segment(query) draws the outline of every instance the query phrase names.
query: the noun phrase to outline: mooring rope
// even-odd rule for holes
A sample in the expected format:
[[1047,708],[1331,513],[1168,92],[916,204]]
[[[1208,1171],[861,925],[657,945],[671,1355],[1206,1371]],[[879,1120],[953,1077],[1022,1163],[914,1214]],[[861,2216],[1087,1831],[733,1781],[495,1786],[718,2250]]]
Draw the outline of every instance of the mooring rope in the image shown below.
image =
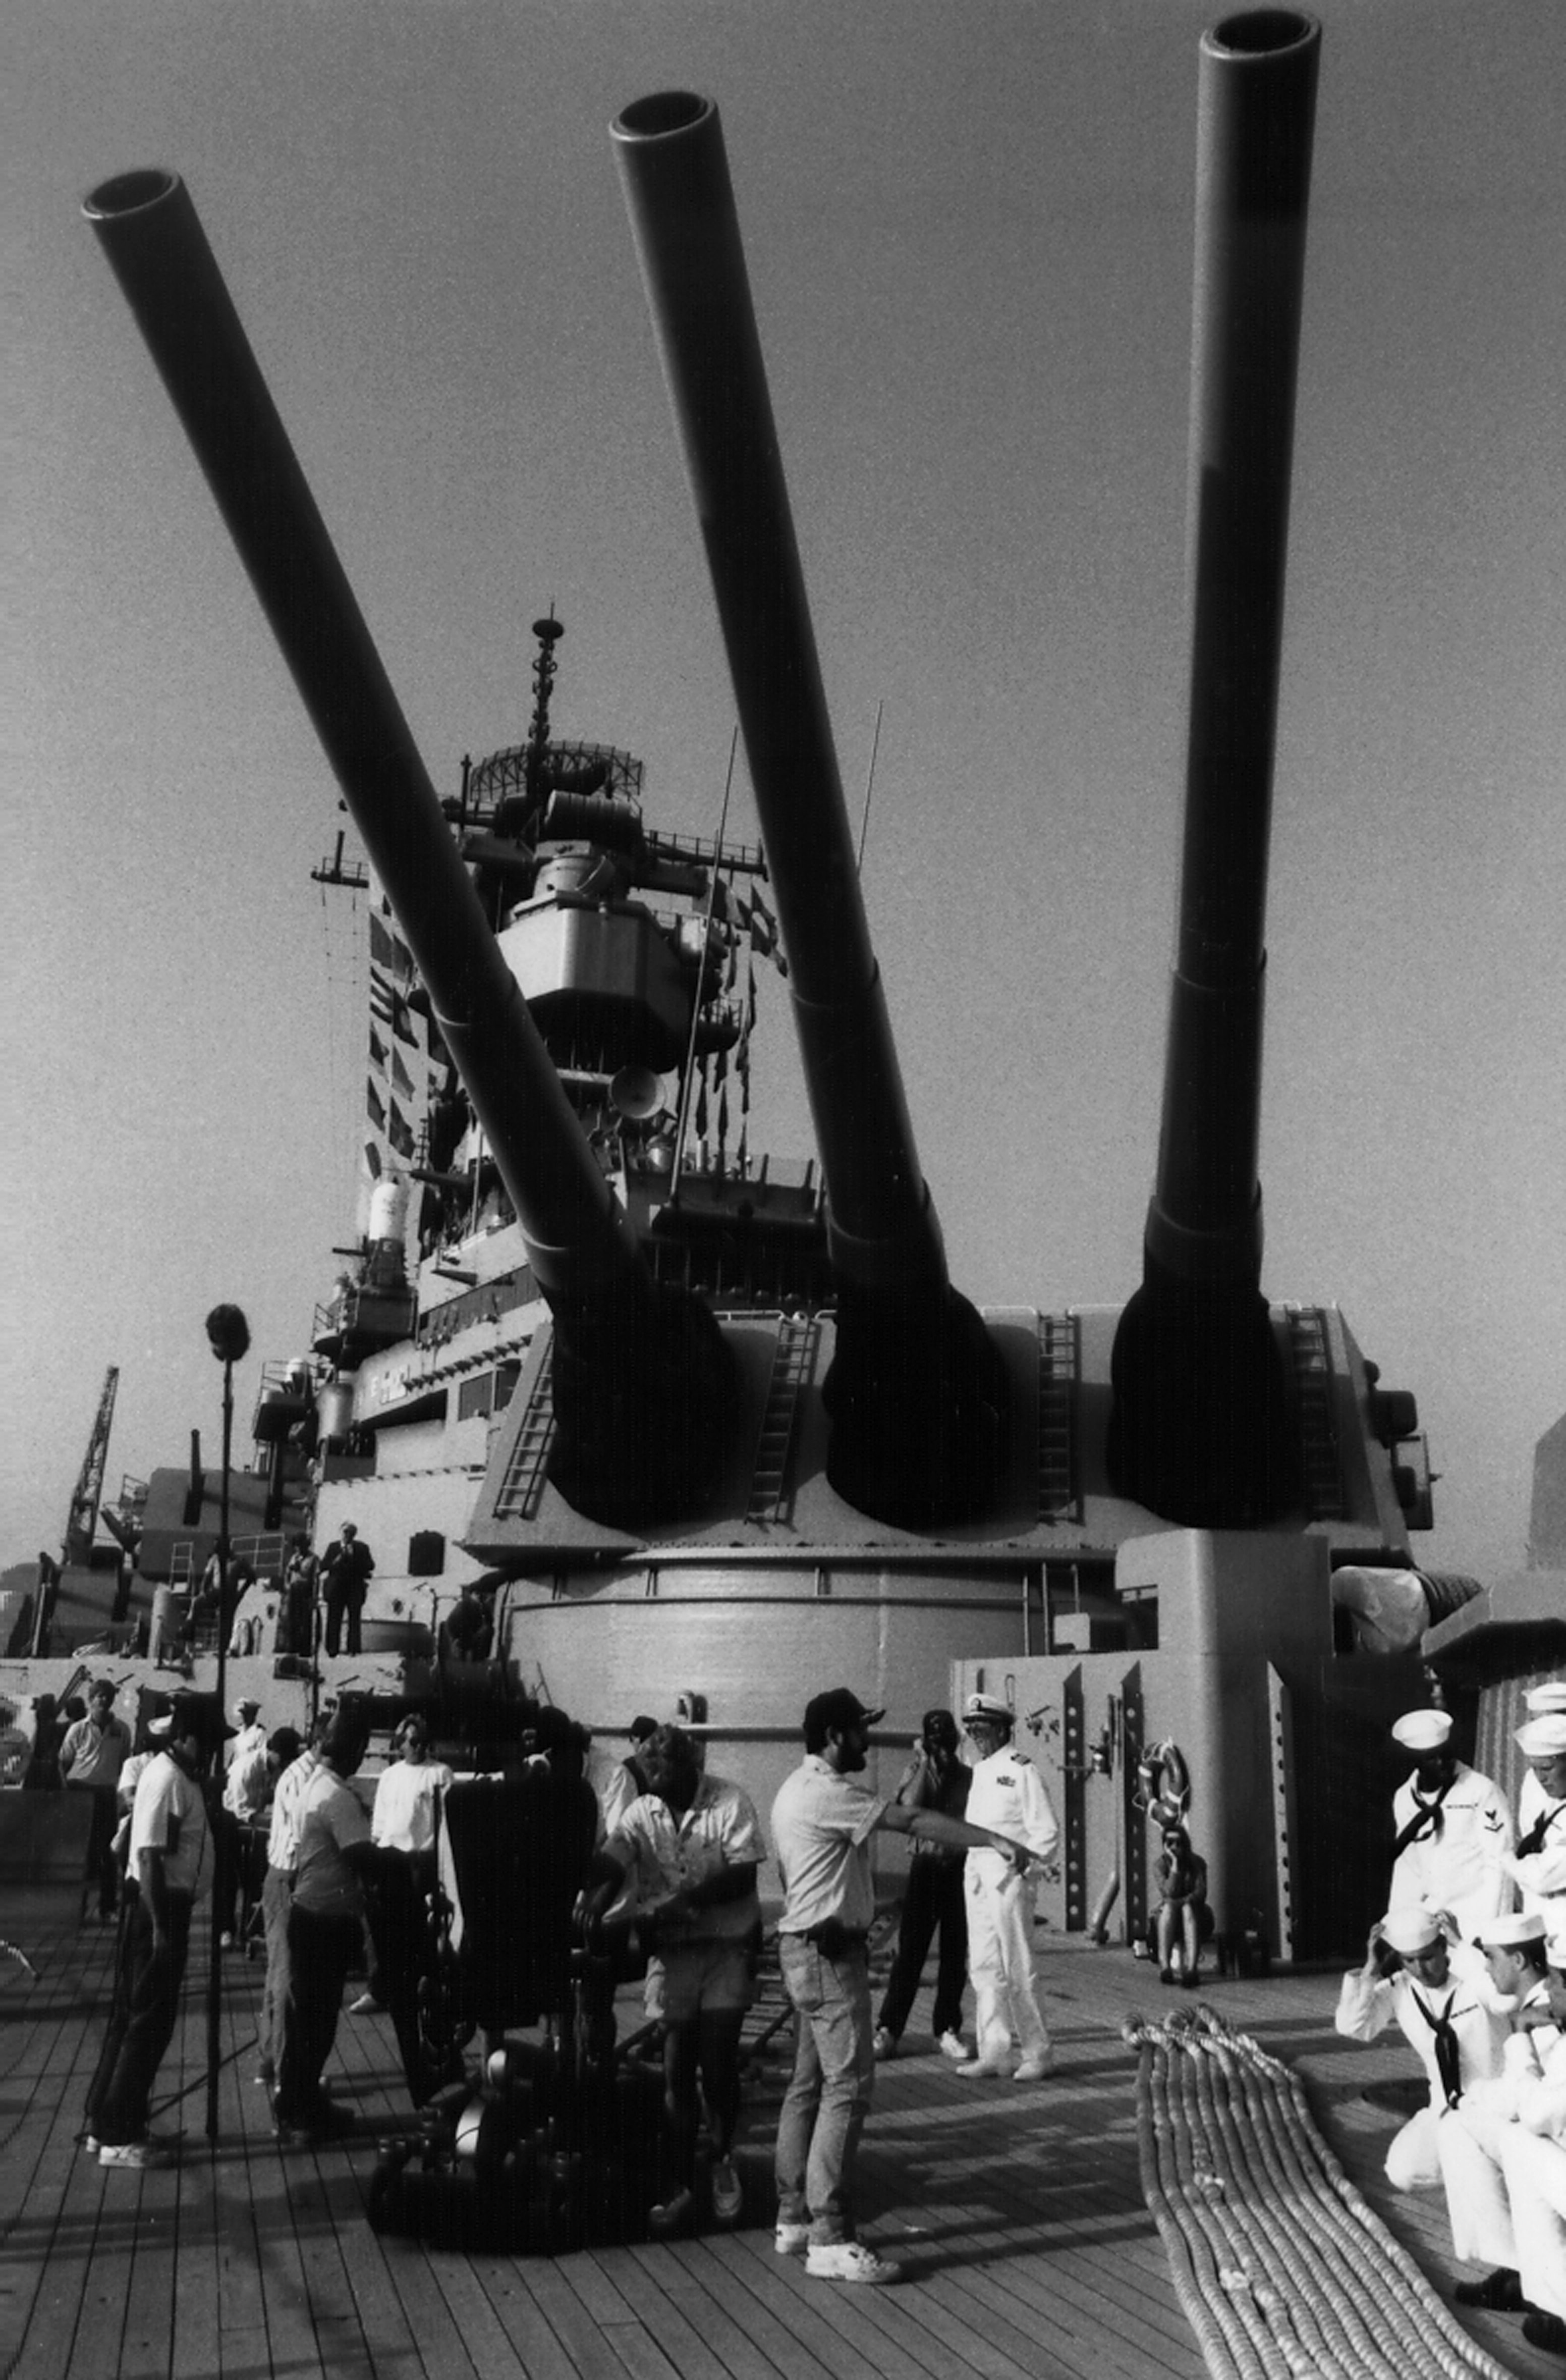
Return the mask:
[[1182,2007],[1166,2022],[1127,2018],[1123,2036],[1138,2053],[1138,2135],[1144,2192],[1169,2257],[1177,2293],[1214,2380],[1509,2380],[1505,2369],[1470,2338],[1344,2173],[1314,2124],[1302,2088],[1290,2069],[1206,2008]]

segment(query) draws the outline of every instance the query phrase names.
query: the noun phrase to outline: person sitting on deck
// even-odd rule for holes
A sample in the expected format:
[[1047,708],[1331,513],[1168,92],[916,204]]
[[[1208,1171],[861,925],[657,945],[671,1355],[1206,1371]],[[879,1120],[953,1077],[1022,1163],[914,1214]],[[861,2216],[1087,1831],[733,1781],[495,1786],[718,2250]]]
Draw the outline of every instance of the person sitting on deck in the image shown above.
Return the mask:
[[713,2213],[721,2223],[737,2222],[743,2199],[732,2155],[740,2106],[739,2046],[744,2017],[753,1997],[755,1952],[761,1925],[756,1878],[766,1850],[755,1807],[739,1786],[703,1772],[694,1741],[676,1726],[657,1728],[639,1748],[649,1790],[627,1805],[593,1861],[593,1888],[583,1896],[582,1911],[590,1926],[631,1877],[642,1929],[653,1945],[648,1966],[647,2014],[663,2022],[665,2146],[672,2185],[651,2213],[652,2230],[665,2238],[687,2228],[694,2211],[698,2069],[712,2153],[710,2182]]
[[[1566,2125],[1566,1939],[1552,1943],[1548,1956],[1541,1918],[1528,1913],[1492,1919],[1482,1937],[1492,1988],[1511,2008],[1501,2070],[1491,2082],[1473,2086],[1437,2133],[1456,2255],[1493,2267],[1482,2279],[1458,2284],[1453,2294],[1460,2304],[1528,2313],[1530,2341],[1566,2351],[1566,2180],[1559,2162],[1541,2154],[1546,2143],[1560,2145]],[[1555,2192],[1555,2203],[1535,2196],[1541,2186]]]
[[1155,1943],[1161,1982],[1195,1989],[1198,1981],[1200,1945],[1213,1935],[1214,1920],[1208,1898],[1207,1863],[1193,1851],[1185,1827],[1171,1823],[1162,1828],[1160,1853],[1154,1868],[1159,1900],[1155,1917]]
[[1384,2170],[1395,2190],[1433,2188],[1442,2179],[1437,2137],[1439,2123],[1475,2083],[1499,2071],[1508,2020],[1489,1991],[1486,1960],[1480,1951],[1455,1939],[1451,1924],[1426,1909],[1397,1910],[1370,1927],[1364,1966],[1344,1975],[1334,2022],[1339,2034],[1369,2044],[1395,2022],[1427,2072],[1428,2102],[1398,2131],[1388,2151]]

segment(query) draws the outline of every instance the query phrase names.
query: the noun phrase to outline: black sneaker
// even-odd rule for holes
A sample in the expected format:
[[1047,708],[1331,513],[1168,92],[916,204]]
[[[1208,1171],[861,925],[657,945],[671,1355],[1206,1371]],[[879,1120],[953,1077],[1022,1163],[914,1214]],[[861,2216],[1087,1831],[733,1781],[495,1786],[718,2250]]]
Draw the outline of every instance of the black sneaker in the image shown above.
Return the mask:
[[1528,2303],[1523,2295],[1518,2272],[1510,2268],[1497,2268],[1481,2281],[1457,2284],[1453,2292],[1455,2301],[1464,2306],[1494,2311],[1523,2312]]

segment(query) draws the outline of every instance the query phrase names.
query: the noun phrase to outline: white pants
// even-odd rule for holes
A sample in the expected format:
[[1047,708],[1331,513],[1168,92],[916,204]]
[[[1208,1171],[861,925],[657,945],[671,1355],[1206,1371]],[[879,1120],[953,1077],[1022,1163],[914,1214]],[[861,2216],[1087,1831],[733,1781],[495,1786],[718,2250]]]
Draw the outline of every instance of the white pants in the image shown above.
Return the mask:
[[1459,2107],[1439,2119],[1437,2135],[1441,2175],[1445,2185],[1454,2252],[1461,2259],[1482,2263],[1492,2267],[1516,2269],[1518,2257],[1508,2195],[1500,2163],[1502,2137],[1518,2128],[1502,2116],[1485,2108],[1476,2093],[1466,2094]]
[[976,1875],[970,1863],[965,1876],[968,1930],[968,1966],[976,1998],[976,2053],[980,2061],[1000,2062],[1009,2052],[1014,2032],[1025,2059],[1038,2056],[1049,2046],[1050,2035],[1037,2002],[1033,1944],[1036,1891],[1032,1882],[1013,1873],[997,1884]]
[[1386,2177],[1394,2188],[1404,2192],[1436,2187],[1442,2178],[1438,2142],[1439,2126],[1444,2110],[1426,2106],[1400,2129],[1390,2144],[1385,2161]]
[[1514,2124],[1507,2127],[1500,2144],[1501,2169],[1509,2198],[1522,2293],[1533,2305],[1566,2320],[1566,2145]]

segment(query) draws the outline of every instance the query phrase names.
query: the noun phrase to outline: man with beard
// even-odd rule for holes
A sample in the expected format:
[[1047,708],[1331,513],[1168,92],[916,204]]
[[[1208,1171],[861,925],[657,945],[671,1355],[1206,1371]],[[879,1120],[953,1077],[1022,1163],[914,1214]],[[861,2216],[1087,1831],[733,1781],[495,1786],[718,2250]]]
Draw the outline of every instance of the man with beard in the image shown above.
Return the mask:
[[876,2074],[867,1942],[875,1907],[869,1839],[879,1829],[967,1848],[988,1847],[1026,1870],[1031,1855],[1026,1845],[941,1813],[885,1801],[855,1781],[867,1766],[870,1730],[883,1716],[841,1687],[813,1696],[804,1714],[805,1761],[787,1778],[771,1808],[771,1833],[785,1898],[778,1929],[783,1979],[797,2017],[795,2064],[780,2116],[775,2155],[779,2205],[775,2242],[778,2253],[804,2255],[809,2277],[848,2283],[880,2284],[896,2279],[898,2268],[855,2240],[852,2201],[854,2165]]

